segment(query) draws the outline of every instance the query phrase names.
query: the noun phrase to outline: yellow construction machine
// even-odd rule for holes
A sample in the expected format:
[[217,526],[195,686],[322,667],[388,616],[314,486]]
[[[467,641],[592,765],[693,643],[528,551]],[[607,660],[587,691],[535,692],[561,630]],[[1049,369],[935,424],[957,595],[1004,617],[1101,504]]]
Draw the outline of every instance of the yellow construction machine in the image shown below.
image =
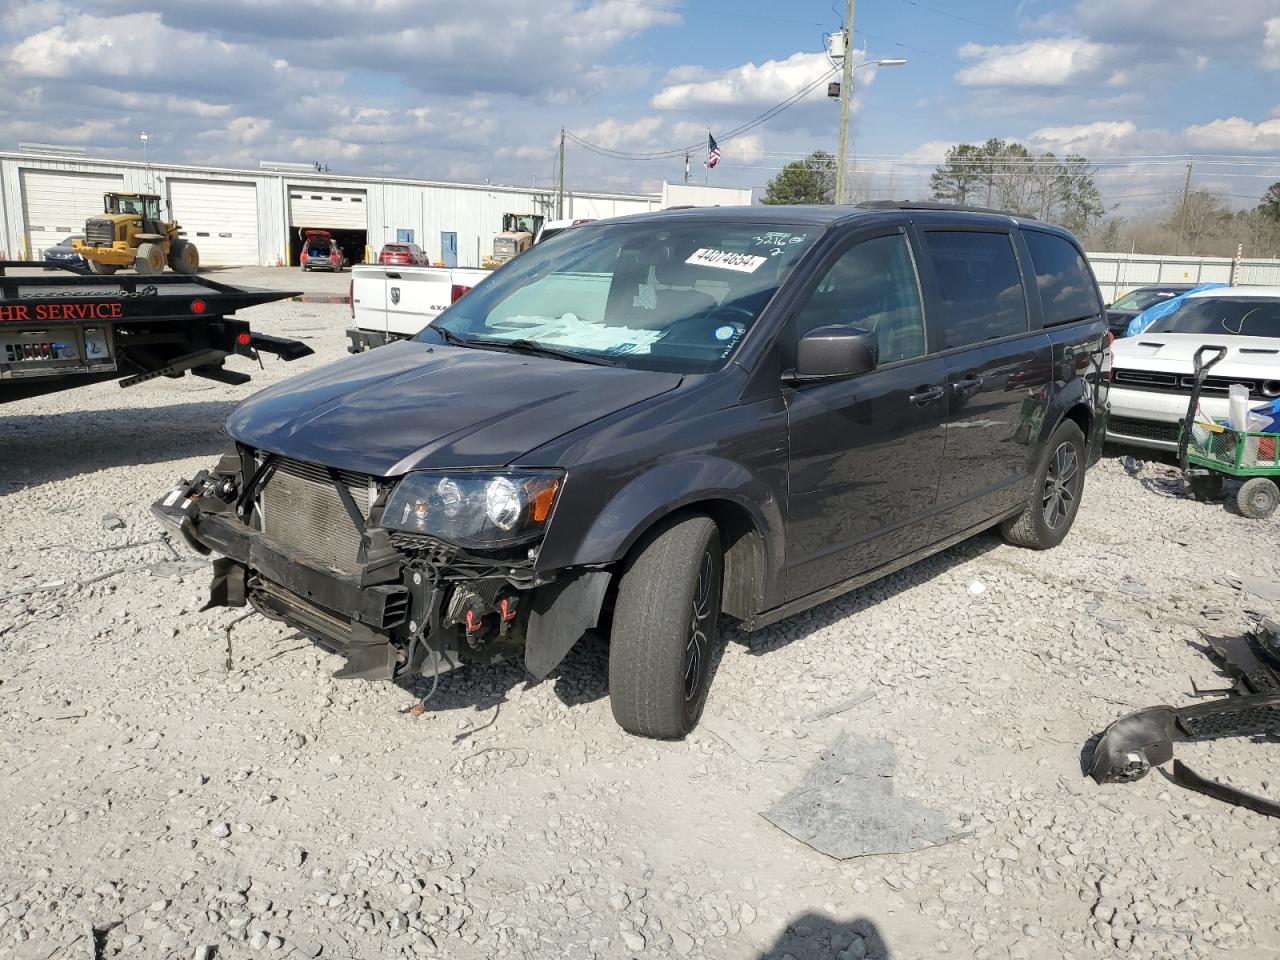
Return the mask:
[[541,231],[545,218],[538,214],[521,214],[509,213],[503,215],[502,233],[495,235],[492,254],[484,258],[482,267],[486,269],[495,269],[531,247]]
[[161,220],[159,196],[150,194],[114,193],[104,194],[104,214],[86,220],[83,240],[74,240],[72,246],[88,263],[90,269],[94,274],[109,275],[122,268],[133,267],[138,274],[150,275],[162,273],[167,263],[176,273],[195,274],[199,268],[199,255],[195,244],[181,238],[178,222]]

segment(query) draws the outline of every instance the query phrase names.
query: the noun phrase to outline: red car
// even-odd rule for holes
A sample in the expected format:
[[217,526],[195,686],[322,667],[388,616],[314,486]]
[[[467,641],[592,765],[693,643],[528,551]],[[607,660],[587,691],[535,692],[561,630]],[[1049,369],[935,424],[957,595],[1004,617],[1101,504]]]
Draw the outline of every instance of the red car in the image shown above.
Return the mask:
[[340,272],[346,264],[346,258],[341,248],[328,231],[320,230],[307,230],[304,235],[304,242],[300,257],[300,266],[305,271],[319,269]]
[[379,254],[378,263],[386,265],[407,265],[430,266],[430,261],[425,251],[414,243],[397,242],[385,244]]

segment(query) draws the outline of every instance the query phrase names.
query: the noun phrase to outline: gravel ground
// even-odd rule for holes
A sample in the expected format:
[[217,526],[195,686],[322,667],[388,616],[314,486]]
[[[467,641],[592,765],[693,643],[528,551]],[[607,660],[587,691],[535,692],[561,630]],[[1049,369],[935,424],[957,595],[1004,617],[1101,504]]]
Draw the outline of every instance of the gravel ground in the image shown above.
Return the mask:
[[[1138,784],[1100,788],[1080,775],[1081,748],[1090,735],[1133,707],[1187,700],[1189,681],[1216,686],[1220,678],[1193,647],[1198,627],[1239,632],[1263,603],[1217,582],[1226,570],[1280,578],[1277,527],[1176,497],[1173,469],[1149,462],[1133,477],[1111,456],[1091,472],[1076,529],[1060,549],[1037,555],[983,536],[866,589],[751,636],[730,631],[702,726],[682,744],[628,738],[609,715],[604,647],[585,640],[544,684],[531,685],[517,663],[450,674],[420,720],[407,715],[414,694],[396,685],[330,679],[339,662],[287,628],[253,616],[236,627],[230,672],[222,630],[236,612],[200,612],[209,575],[198,563],[170,564],[147,508],[176,479],[206,466],[224,447],[220,421],[251,390],[342,355],[347,306],[284,302],[247,313],[261,331],[308,338],[318,354],[288,366],[271,358],[247,387],[168,379],[125,391],[110,383],[0,408],[0,501],[5,519],[0,599],[0,624],[0,957],[692,957],[740,960],[880,957],[1266,957],[1280,952],[1280,831],[1275,822],[1174,788],[1157,772]],[[890,739],[896,748],[895,790],[947,815],[959,837],[911,854],[830,861],[759,816],[843,732]],[[1179,747],[1182,758],[1251,791],[1280,794],[1267,763],[1272,744],[1230,741]],[[295,285],[296,272],[246,271],[218,279]],[[811,715],[869,689],[876,697],[824,720]]]

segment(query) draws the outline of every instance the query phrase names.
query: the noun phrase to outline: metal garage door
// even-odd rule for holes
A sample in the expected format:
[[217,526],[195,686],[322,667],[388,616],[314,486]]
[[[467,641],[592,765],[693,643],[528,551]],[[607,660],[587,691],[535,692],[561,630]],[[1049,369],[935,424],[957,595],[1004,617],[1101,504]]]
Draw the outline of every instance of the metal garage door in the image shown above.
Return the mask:
[[300,185],[289,185],[290,211],[290,224],[295,227],[367,230],[366,197],[365,191],[346,190]]
[[218,181],[169,179],[167,183],[171,214],[179,222],[183,236],[197,245],[202,264],[212,266],[259,265],[257,189],[253,183]]
[[20,175],[23,210],[29,256],[39,260],[45,249],[54,245],[71,233],[83,233],[86,219],[103,212],[103,193],[123,189],[123,176],[22,169]]

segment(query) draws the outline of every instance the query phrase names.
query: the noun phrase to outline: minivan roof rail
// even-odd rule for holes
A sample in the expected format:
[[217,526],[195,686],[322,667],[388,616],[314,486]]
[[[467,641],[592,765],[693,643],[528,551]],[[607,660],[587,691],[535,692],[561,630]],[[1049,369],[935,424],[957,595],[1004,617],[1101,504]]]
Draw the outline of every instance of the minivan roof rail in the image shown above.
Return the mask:
[[856,207],[860,209],[877,210],[893,209],[908,210],[929,210],[994,214],[1033,220],[1037,218],[1013,211],[978,206],[931,201],[870,200],[857,203]]

